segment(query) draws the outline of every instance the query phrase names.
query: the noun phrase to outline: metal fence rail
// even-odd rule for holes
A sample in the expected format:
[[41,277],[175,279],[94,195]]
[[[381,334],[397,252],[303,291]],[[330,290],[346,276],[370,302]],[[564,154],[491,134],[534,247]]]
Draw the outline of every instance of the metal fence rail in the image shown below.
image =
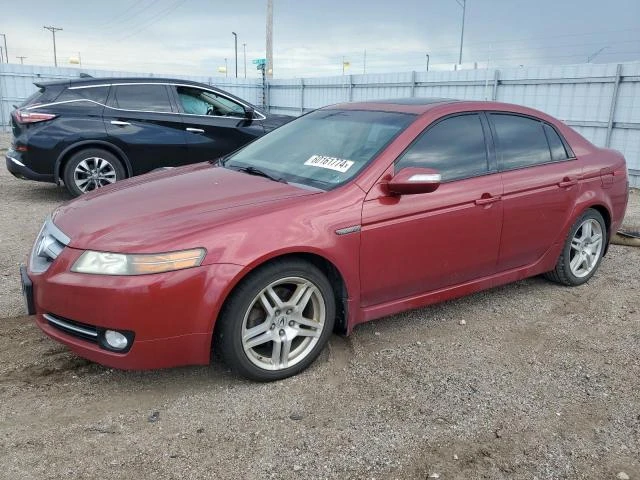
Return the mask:
[[[263,92],[270,112],[298,115],[329,104],[353,101],[405,97],[442,97],[479,100],[493,100],[521,104],[544,111],[566,122],[595,144],[620,150],[628,160],[632,185],[640,187],[640,62],[617,64],[591,64],[453,71],[449,72],[410,72],[383,74],[351,75],[317,78],[271,80],[266,86],[265,93],[260,79],[239,79],[219,77],[178,77],[217,86],[239,96],[256,105],[262,105]],[[41,67],[0,64],[0,128],[7,128],[12,104],[20,102],[34,91],[33,81],[58,78],[77,78],[79,69]],[[154,76],[128,72],[84,71],[96,77],[113,76]]]

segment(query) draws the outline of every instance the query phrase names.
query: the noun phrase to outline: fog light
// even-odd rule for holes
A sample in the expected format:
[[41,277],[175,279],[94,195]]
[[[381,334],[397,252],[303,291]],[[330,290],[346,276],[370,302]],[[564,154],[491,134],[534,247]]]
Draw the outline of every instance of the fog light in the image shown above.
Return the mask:
[[111,330],[105,330],[104,336],[106,343],[112,348],[116,350],[121,350],[125,349],[128,345],[128,341],[127,337],[119,332]]

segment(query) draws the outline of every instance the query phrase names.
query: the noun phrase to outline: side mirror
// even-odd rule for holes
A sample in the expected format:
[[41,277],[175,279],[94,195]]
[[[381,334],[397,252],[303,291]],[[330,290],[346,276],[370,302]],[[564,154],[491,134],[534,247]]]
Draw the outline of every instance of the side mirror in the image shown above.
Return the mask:
[[429,193],[435,191],[440,185],[442,179],[440,173],[433,169],[414,167],[408,167],[400,170],[387,184],[389,192],[401,195]]
[[252,121],[254,118],[254,108],[250,106],[246,106],[244,110],[245,110],[244,118],[248,121]]

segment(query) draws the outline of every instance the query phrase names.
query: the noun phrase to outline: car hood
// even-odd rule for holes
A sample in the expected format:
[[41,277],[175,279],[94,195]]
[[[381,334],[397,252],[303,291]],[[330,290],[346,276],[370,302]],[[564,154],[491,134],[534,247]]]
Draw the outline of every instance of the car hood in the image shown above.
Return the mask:
[[208,164],[199,164],[191,166],[156,172],[120,182],[114,185],[82,196],[59,207],[53,215],[53,221],[70,239],[69,247],[114,252],[143,253],[160,252],[205,246],[201,241],[214,227],[273,209],[276,204],[303,196],[317,194],[318,190],[310,190]]
[[262,123],[265,132],[269,132],[280,126],[285,124],[295,119],[296,117],[284,115],[269,114],[266,119],[263,120]]

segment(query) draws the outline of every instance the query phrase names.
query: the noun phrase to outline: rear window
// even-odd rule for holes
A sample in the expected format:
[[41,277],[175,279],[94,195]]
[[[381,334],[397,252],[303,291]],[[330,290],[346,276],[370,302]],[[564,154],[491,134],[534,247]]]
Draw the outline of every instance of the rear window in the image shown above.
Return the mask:
[[35,92],[19,105],[19,108],[40,104],[48,103],[53,102],[60,92],[62,88],[61,86],[54,85],[52,86],[42,86],[37,88],[39,89]]

